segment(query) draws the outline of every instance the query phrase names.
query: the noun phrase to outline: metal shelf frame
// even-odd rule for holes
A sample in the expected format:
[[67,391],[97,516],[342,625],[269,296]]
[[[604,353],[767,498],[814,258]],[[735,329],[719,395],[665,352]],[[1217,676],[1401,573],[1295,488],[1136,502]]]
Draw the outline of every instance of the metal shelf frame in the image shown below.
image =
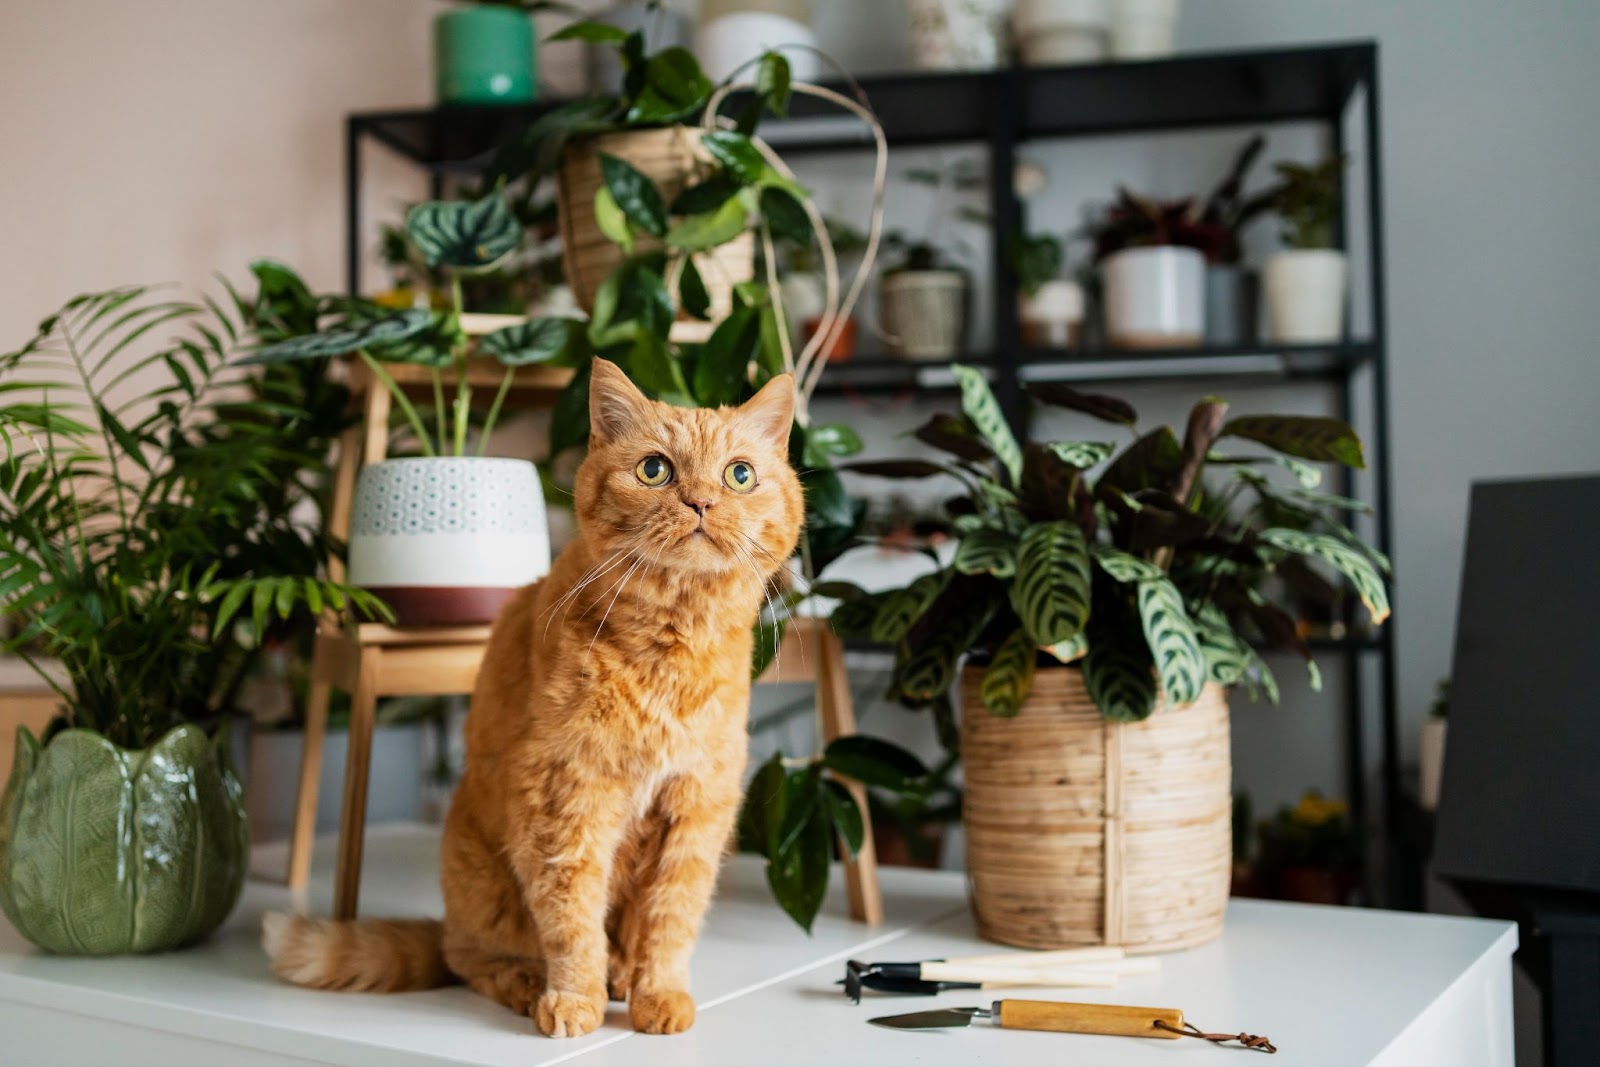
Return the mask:
[[[1361,41],[1296,48],[1192,54],[1161,60],[969,73],[918,73],[872,78],[838,89],[863,95],[884,126],[892,148],[964,143],[987,148],[994,270],[990,288],[995,332],[993,352],[974,354],[968,361],[987,370],[1009,419],[1020,428],[1029,416],[1023,380],[1042,378],[1095,383],[1182,378],[1329,382],[1337,391],[1339,414],[1350,422],[1362,410],[1371,418],[1365,435],[1372,460],[1364,486],[1351,482],[1375,508],[1375,540],[1385,552],[1392,549],[1392,506],[1378,45]],[[1371,335],[1333,346],[1260,345],[1131,354],[1114,350],[1041,351],[1023,349],[1017,311],[1018,282],[1006,264],[1002,236],[1023,225],[1023,207],[1011,190],[1018,146],[1037,140],[1308,122],[1324,125],[1335,151],[1343,151],[1347,117],[1359,119],[1367,208],[1364,220],[1341,216],[1336,243],[1347,249],[1348,225],[1364,225]],[[1319,644],[1342,657],[1347,701],[1344,711],[1345,787],[1355,824],[1379,828],[1382,886],[1369,877],[1368,895],[1392,907],[1420,907],[1419,858],[1405,855],[1393,628],[1357,640]],[[436,197],[449,177],[481,171],[495,149],[561,100],[511,107],[454,107],[352,114],[345,119],[347,287],[360,291],[362,149],[373,140],[426,171]],[[938,392],[950,387],[937,365],[863,358],[830,368],[822,388],[833,393]],[[796,96],[791,119],[763,125],[763,137],[786,154],[864,148],[863,134],[828,120],[825,104]],[[1365,778],[1369,744],[1363,663],[1377,660],[1380,713],[1378,798],[1373,806]],[[1366,383],[1366,408],[1358,407],[1357,379]]]

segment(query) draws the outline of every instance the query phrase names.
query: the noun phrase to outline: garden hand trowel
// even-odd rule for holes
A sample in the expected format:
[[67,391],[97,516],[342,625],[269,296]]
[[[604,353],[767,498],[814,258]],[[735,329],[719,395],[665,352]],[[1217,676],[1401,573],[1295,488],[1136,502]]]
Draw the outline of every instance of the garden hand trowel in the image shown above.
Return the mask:
[[968,1027],[976,1017],[990,1019],[1000,1028],[1071,1033],[1174,1039],[1185,1035],[1217,1042],[1236,1042],[1248,1049],[1272,1053],[1277,1049],[1264,1037],[1246,1034],[1208,1034],[1185,1022],[1183,1012],[1179,1009],[1008,999],[995,1001],[991,1007],[955,1007],[873,1018],[871,1023],[888,1028],[911,1030]]

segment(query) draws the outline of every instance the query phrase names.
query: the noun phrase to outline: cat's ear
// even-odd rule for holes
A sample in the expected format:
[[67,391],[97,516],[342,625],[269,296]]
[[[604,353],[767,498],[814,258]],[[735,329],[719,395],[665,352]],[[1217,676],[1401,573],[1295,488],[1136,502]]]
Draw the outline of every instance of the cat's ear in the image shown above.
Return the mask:
[[595,443],[609,443],[625,436],[649,420],[649,401],[631,381],[618,365],[596,356],[593,361],[589,391],[590,430]]
[[742,423],[770,442],[773,448],[781,453],[786,453],[794,416],[795,400],[794,378],[791,374],[785,373],[773,377],[756,394],[737,409]]

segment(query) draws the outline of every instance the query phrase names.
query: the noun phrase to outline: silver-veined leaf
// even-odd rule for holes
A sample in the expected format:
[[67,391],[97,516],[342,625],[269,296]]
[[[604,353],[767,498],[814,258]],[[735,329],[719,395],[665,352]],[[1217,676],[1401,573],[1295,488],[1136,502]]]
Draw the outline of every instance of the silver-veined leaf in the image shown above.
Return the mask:
[[567,354],[568,346],[578,321],[559,317],[544,317],[513,324],[495,331],[481,338],[478,343],[478,351],[492,356],[505,366],[518,366],[556,361]]
[[391,312],[382,316],[332,328],[317,333],[292,337],[258,349],[238,361],[242,365],[268,364],[341,355],[405,340],[428,328],[433,323],[434,315],[430,310],[411,308]]
[[1164,577],[1165,572],[1155,564],[1109,545],[1097,543],[1090,546],[1091,555],[1104,571],[1115,580],[1123,583],[1147,581]]
[[953,561],[954,569],[964,574],[990,574],[1001,579],[1011,577],[1016,572],[1016,540],[1009,533],[991,528],[983,528],[961,537]]
[[1390,615],[1390,606],[1383,580],[1372,562],[1359,551],[1334,536],[1310,533],[1284,528],[1272,528],[1259,533],[1260,541],[1286,551],[1322,560],[1332,566],[1351,581],[1369,612],[1374,624],[1380,624]]
[[1022,459],[1021,450],[984,376],[974,368],[959,364],[951,364],[951,370],[961,387],[963,411],[976,427],[1009,474],[1013,485],[1018,483],[1021,475]]
[[1129,652],[1125,644],[1111,639],[1106,635],[1100,635],[1087,652],[1083,668],[1085,684],[1090,697],[1106,719],[1117,722],[1137,722],[1148,718],[1154,709],[1157,692],[1155,678],[1148,660]]
[[1031,689],[1036,661],[1037,645],[1024,628],[1017,628],[998,648],[984,674],[980,688],[980,696],[985,707],[993,714],[1004,717],[1016,716]]
[[521,240],[523,230],[499,193],[494,192],[476,201],[430,201],[415,205],[407,215],[406,232],[430,265],[467,269],[483,268],[494,263],[516,248]]
[[1164,577],[1140,582],[1137,589],[1137,602],[1146,640],[1167,699],[1179,706],[1190,704],[1198,698],[1206,678],[1206,667],[1195,630],[1176,587]]
[[1016,579],[1011,588],[1011,604],[1038,645],[1051,645],[1068,639],[1081,631],[1089,616],[1090,602],[1090,563],[1083,534],[1075,524],[1064,521],[1034,524],[1023,534],[1018,554]]

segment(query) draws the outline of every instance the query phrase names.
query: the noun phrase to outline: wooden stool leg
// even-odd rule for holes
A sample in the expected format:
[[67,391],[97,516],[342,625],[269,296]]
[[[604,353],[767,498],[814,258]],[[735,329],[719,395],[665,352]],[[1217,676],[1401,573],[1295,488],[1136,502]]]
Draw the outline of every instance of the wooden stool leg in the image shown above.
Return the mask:
[[[817,628],[817,687],[824,743],[856,732],[853,704],[844,665],[842,644],[825,624]],[[846,855],[844,861],[848,904],[852,919],[874,925],[881,924],[884,917],[874,843],[865,790],[859,782],[845,782],[846,787],[863,813],[864,834],[861,848],[853,859]]]
[[357,914],[373,728],[377,698],[381,650],[377,648],[362,648],[356,686],[351,695],[351,711],[335,884],[334,919],[353,919]]
[[323,751],[331,692],[331,684],[321,679],[320,653],[313,658],[312,675],[313,679],[308,696],[304,746],[301,757],[295,812],[290,843],[287,883],[292,890],[303,889],[308,879],[315,829]]

